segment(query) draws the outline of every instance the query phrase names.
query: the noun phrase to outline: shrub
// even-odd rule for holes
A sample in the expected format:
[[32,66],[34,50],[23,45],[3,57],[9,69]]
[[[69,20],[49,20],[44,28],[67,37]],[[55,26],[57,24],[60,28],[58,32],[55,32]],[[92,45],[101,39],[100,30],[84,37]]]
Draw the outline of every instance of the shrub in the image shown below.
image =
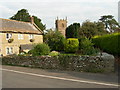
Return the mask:
[[120,33],[113,33],[115,34],[111,34],[102,36],[93,37],[92,40],[95,45],[104,51],[111,54],[120,56],[120,46],[119,48],[120,44]]
[[49,53],[49,56],[58,56],[59,54],[59,52],[55,51],[53,51]]
[[35,56],[48,55],[50,53],[50,49],[48,45],[43,43],[44,44],[39,44],[34,47],[35,48],[31,50],[27,53],[34,55],[32,56]]
[[65,46],[64,50],[66,51],[64,52],[72,53],[76,52],[79,48],[79,43],[78,39],[74,38],[69,38],[69,40],[68,38],[64,44],[66,44],[63,46]]
[[80,41],[80,52],[81,50],[82,54],[87,55],[89,55],[97,53],[97,50],[92,46],[94,45],[91,40],[90,40],[87,38],[82,38]]
[[65,39],[63,35],[58,31],[48,31],[48,33],[44,35],[44,42],[48,44],[53,52],[54,50],[57,51],[63,51],[64,49],[64,43]]

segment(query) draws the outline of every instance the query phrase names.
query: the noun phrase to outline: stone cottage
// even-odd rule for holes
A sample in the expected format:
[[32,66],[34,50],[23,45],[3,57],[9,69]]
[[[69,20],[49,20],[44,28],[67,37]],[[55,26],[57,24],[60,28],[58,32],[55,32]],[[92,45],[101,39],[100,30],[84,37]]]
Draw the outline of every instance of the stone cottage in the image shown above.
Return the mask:
[[34,22],[34,18],[32,16],[31,18],[31,22],[25,22],[13,20],[5,19],[0,18],[0,55],[3,56],[14,54],[18,54],[22,51],[28,52],[28,51],[32,49],[34,44],[39,43],[43,43],[43,33],[37,26]]

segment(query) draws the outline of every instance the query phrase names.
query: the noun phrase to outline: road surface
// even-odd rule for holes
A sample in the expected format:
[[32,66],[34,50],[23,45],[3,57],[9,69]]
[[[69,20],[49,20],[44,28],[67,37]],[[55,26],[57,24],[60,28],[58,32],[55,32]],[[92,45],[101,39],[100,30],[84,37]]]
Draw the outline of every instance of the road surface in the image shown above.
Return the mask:
[[116,74],[101,74],[83,73],[78,72],[64,71],[49,70],[35,69],[22,67],[8,66],[2,66],[2,69],[1,68],[0,70],[2,70],[2,86],[4,88],[118,88],[118,83],[117,85],[118,79],[118,78]]

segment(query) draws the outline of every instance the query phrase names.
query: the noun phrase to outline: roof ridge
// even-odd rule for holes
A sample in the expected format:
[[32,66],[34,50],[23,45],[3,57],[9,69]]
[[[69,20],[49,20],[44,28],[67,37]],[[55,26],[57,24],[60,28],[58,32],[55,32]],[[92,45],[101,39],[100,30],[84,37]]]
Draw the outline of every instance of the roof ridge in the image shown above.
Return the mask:
[[8,19],[0,18],[1,19],[5,20],[18,22],[25,23],[31,23],[29,22],[20,21]]
[[34,23],[33,24],[37,29],[39,31],[42,33],[44,32]]

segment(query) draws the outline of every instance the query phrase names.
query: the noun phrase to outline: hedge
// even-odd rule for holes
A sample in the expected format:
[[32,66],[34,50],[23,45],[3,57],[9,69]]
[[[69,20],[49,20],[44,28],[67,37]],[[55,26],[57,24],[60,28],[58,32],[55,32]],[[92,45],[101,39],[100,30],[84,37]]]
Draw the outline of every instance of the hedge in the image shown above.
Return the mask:
[[102,36],[96,36],[92,38],[92,40],[95,45],[95,46],[108,53],[112,54],[116,56],[120,56],[120,33],[113,33],[115,34],[110,34]]
[[79,40],[76,38],[71,38],[67,39],[64,45],[65,49],[64,47],[65,51],[65,52],[72,53],[76,52],[79,48]]

